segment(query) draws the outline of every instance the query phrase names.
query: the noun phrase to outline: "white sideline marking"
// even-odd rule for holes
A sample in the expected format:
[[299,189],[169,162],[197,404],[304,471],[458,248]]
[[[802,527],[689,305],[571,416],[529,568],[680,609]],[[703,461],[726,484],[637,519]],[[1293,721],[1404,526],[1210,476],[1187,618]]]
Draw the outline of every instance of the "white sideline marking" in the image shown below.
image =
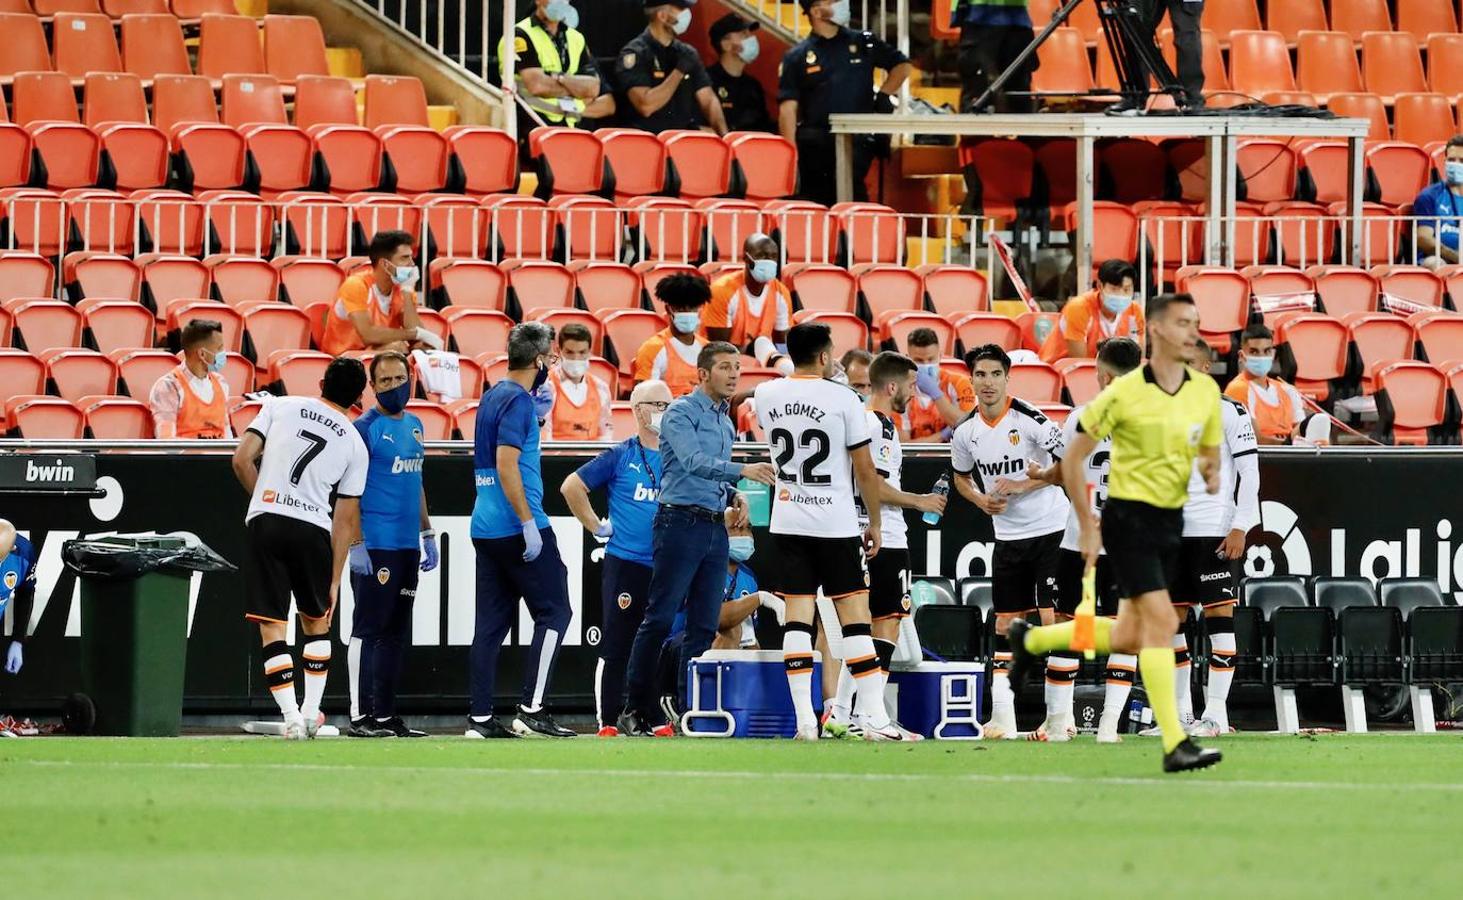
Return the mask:
[[928,773],[781,772],[730,770],[563,769],[528,767],[378,766],[277,763],[130,762],[81,762],[54,760],[12,760],[6,765],[66,768],[124,768],[178,770],[262,770],[324,772],[363,772],[500,776],[527,775],[549,777],[607,777],[713,779],[751,779],[797,781],[908,782],[964,782],[986,784],[1032,784],[1134,786],[1180,786],[1218,788],[1321,790],[1325,791],[1372,790],[1391,792],[1438,792],[1463,793],[1463,783],[1375,783],[1265,780],[1201,780],[1179,777],[1082,777],[1061,775],[956,773],[947,775]]

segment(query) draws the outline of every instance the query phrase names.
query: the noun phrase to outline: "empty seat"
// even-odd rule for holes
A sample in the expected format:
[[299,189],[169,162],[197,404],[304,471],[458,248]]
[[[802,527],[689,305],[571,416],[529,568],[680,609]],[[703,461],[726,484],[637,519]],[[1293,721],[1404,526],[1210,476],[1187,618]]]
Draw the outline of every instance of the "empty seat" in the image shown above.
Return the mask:
[[429,285],[436,308],[469,308],[501,311],[505,309],[508,282],[505,273],[495,264],[475,259],[439,259],[432,262],[429,271]]
[[1400,611],[1404,620],[1408,619],[1415,610],[1422,608],[1449,605],[1444,603],[1437,580],[1431,578],[1409,577],[1390,577],[1381,579],[1377,584],[1378,598],[1382,606],[1396,609]]
[[44,32],[40,20],[34,15],[8,13],[0,13],[0,33],[6,37],[0,44],[0,83],[8,84],[17,72],[44,71],[51,70],[52,66]]
[[19,297],[48,297],[54,293],[54,270],[50,262],[40,255],[21,251],[0,251],[0,303]]
[[795,323],[816,322],[829,326],[835,356],[840,356],[845,352],[852,349],[860,349],[867,350],[869,345],[869,329],[864,320],[854,314],[822,311],[801,311],[794,314],[793,318]]
[[442,190],[448,184],[450,153],[448,142],[442,134],[426,125],[382,125],[376,130],[382,142],[382,149],[395,177],[394,185],[396,192],[407,195],[414,195]]
[[891,207],[873,203],[839,203],[830,210],[839,225],[839,257],[851,265],[874,263],[898,264],[903,259],[905,236],[904,219]]
[[627,214],[626,221],[635,258],[642,261],[657,259],[690,263],[700,258],[705,227],[700,214],[685,200],[656,197],[636,197],[626,202],[632,211]]
[[1015,139],[984,139],[971,144],[961,144],[958,150],[958,159],[968,174],[973,167],[975,179],[965,178],[973,192],[965,198],[967,206],[985,215],[1012,220],[1028,211],[1035,188],[1036,153],[1029,145]]
[[236,3],[232,0],[170,0],[171,8],[175,16],[182,20],[196,22],[206,15],[234,15],[237,11]]
[[780,244],[787,263],[804,262],[827,264],[837,261],[838,225],[827,209],[816,203],[797,201],[776,201],[764,205],[764,229]]
[[133,14],[171,14],[169,9],[168,0],[102,0],[101,4],[102,10],[114,19],[119,19],[126,15]]
[[552,249],[552,225],[547,206],[541,199],[529,196],[509,195],[494,195],[483,199],[482,204],[489,215],[489,226],[496,258],[546,258]]
[[1403,32],[1375,32],[1363,34],[1362,67],[1367,91],[1380,95],[1385,103],[1390,105],[1397,94],[1411,92],[1426,92],[1427,84],[1422,65],[1418,41],[1413,35]]
[[278,352],[269,362],[269,380],[280,382],[287,395],[295,396],[318,397],[320,392],[319,383],[332,359],[328,354],[315,351],[302,350]]
[[1249,316],[1251,295],[1248,281],[1242,274],[1228,270],[1202,269],[1186,276],[1180,275],[1179,290],[1192,294],[1200,314],[1200,332],[1220,355],[1228,353],[1238,332],[1242,331]]
[[339,266],[329,260],[300,257],[275,258],[271,263],[279,273],[279,299],[301,309],[307,309],[315,303],[329,303],[334,301],[347,275]]
[[1458,33],[1458,22],[1455,14],[1453,0],[1396,0],[1396,27],[1398,31],[1411,33],[1419,42],[1424,42],[1434,33]]
[[45,387],[46,372],[44,363],[35,355],[26,350],[9,347],[0,347],[0,382],[4,383],[7,394],[31,395],[43,393]]
[[77,404],[85,419],[86,431],[91,438],[99,440],[146,440],[154,437],[154,424],[150,410],[146,403],[128,398],[109,396],[89,396],[80,398]]
[[429,243],[429,256],[441,256],[483,258],[486,254],[490,232],[487,212],[469,198],[447,195],[423,195],[417,199],[421,205]]
[[47,350],[80,347],[83,323],[80,313],[68,303],[47,299],[32,299],[21,298],[4,303],[12,319],[12,345],[39,354]]
[[1328,314],[1337,318],[1353,312],[1376,312],[1379,288],[1377,278],[1365,269],[1342,266],[1314,266],[1311,271],[1321,305]]
[[878,264],[855,266],[850,271],[855,274],[859,299],[869,318],[876,321],[881,315],[899,312],[924,311],[924,283],[918,273],[902,266]]
[[109,353],[126,348],[145,346],[153,341],[155,325],[154,314],[139,303],[125,300],[102,300],[82,301],[77,308],[82,314],[89,345],[103,353]]
[[1424,358],[1436,364],[1457,360],[1463,360],[1463,316],[1447,315],[1439,315],[1426,318],[1416,324],[1417,334]]
[[304,311],[293,306],[271,303],[260,303],[243,312],[246,333],[255,361],[266,361],[274,351],[287,350],[309,349],[311,337],[310,323]]
[[286,254],[340,259],[348,255],[351,236],[351,210],[342,199],[334,195],[302,191],[285,191],[274,198],[279,206],[279,217],[282,227]]
[[1264,619],[1270,619],[1276,609],[1288,607],[1305,607],[1309,605],[1304,579],[1298,576],[1276,576],[1274,577],[1255,577],[1244,579],[1241,590],[1241,602],[1244,606],[1259,609]]
[[948,318],[968,312],[989,310],[989,292],[986,275],[983,271],[966,266],[937,264],[920,267],[916,270],[923,278],[926,297],[934,311]]
[[36,122],[80,122],[75,97],[69,77],[62,73],[46,71],[20,73],[15,77],[12,91],[13,103],[12,120],[23,127]]
[[1385,366],[1399,360],[1408,360],[1412,358],[1415,335],[1413,328],[1406,320],[1386,313],[1371,314],[1353,314],[1346,317],[1345,322],[1350,331],[1351,340],[1359,360],[1362,393],[1370,394],[1375,390],[1377,373]]
[[641,301],[642,284],[640,275],[633,268],[620,263],[605,261],[579,261],[569,265],[574,274],[579,305],[595,313],[619,309],[638,308]]
[[90,127],[96,128],[103,123],[111,122],[148,124],[149,120],[147,103],[141,79],[134,74],[113,72],[91,72],[85,77],[82,121]]
[[354,89],[350,81],[343,77],[304,75],[297,78],[295,102],[295,124],[306,131],[316,125],[329,124],[359,125],[359,120]]
[[516,141],[506,132],[499,129],[474,126],[453,126],[442,132],[448,143],[450,154],[449,163],[453,187],[471,196],[480,196],[516,190],[518,182],[518,153]]
[[1451,103],[1448,97],[1435,93],[1403,93],[1396,97],[1394,110],[1396,139],[1400,142],[1405,142],[1421,146],[1438,141],[1445,142],[1457,133]]
[[1301,31],[1326,31],[1328,27],[1327,16],[1323,0],[1283,0],[1283,2],[1268,3],[1266,25],[1269,30],[1281,33],[1290,44],[1297,44]]
[[491,352],[500,353],[506,349],[508,334],[516,323],[503,312],[465,307],[450,307],[445,312],[453,342],[459,353],[473,356]]
[[1032,89],[1045,93],[1058,93],[1085,94],[1094,88],[1094,80],[1082,33],[1073,27],[1058,27],[1038,50],[1038,67],[1032,77]]
[[1420,445],[1446,442],[1442,427],[1449,416],[1447,407],[1448,379],[1440,370],[1424,362],[1398,362],[1383,367],[1376,375],[1376,402],[1378,417],[1378,435],[1382,443]]
[[186,46],[177,18],[169,14],[128,14],[121,18],[121,54],[124,70],[147,80],[161,74],[192,75]]
[[667,156],[668,174],[673,175],[679,196],[691,200],[720,196],[728,192],[731,178],[732,150],[728,143],[715,135],[700,131],[673,130],[660,133],[657,138],[664,145]]
[[[1319,103],[1326,104],[1336,93],[1359,93],[1364,90],[1361,70],[1351,36],[1343,32],[1322,30],[1301,32],[1297,40],[1297,85],[1300,90],[1311,93]],[[1292,3],[1279,3],[1274,6],[1289,7]]]
[[659,313],[647,310],[631,309],[611,311],[603,314],[605,356],[618,364],[622,383],[628,384],[633,377],[633,365],[637,351],[648,338],[667,327],[667,319]]
[[[384,148],[380,137],[368,129],[351,124],[317,124],[306,129],[313,142],[317,161],[324,180],[332,193],[343,196],[365,191],[374,191],[381,187],[383,179]],[[304,88],[305,81],[301,79],[300,90]],[[299,103],[297,98],[297,123]]]
[[953,354],[955,345],[955,330],[951,323],[936,314],[926,312],[893,310],[884,313],[875,319],[876,330],[875,342],[888,349],[900,350],[907,348],[909,334],[920,329],[931,330],[936,334],[942,354],[946,356]]
[[732,152],[734,177],[743,185],[745,197],[752,200],[772,200],[791,196],[796,190],[797,168],[796,148],[792,143],[778,135],[743,132],[733,132],[724,137]]
[[319,20],[312,16],[270,14],[264,17],[263,28],[265,70],[284,84],[293,84],[302,75],[330,75],[325,41]]
[[426,95],[420,79],[409,76],[370,75],[365,79],[364,90],[365,127],[374,129],[389,125],[429,125]]
[[1245,95],[1257,96],[1274,91],[1295,91],[1296,85],[1284,36],[1275,31],[1234,31],[1230,36],[1230,79],[1233,90]]
[[[1340,117],[1363,118],[1371,122],[1371,128],[1367,136],[1368,141],[1388,141],[1391,136],[1384,103],[1379,95],[1365,92],[1352,94],[1334,94],[1329,103],[1329,110]],[[1323,199],[1318,195],[1317,200]]]
[[623,224],[619,211],[609,201],[599,197],[559,195],[552,198],[548,204],[556,238],[556,256],[565,259],[617,259],[620,254]]
[[1384,32],[1391,31],[1392,25],[1387,0],[1331,0],[1331,25],[1335,30],[1348,33],[1357,43],[1361,43],[1366,32]]
[[42,357],[46,364],[47,376],[57,395],[73,402],[90,395],[110,395],[115,392],[118,376],[115,363],[108,357],[95,351],[82,349],[65,349],[45,353]]
[[956,333],[958,348],[961,352],[967,352],[985,344],[995,344],[1009,351],[1021,347],[1021,330],[1012,318],[999,313],[985,312],[974,312],[957,317],[953,323]]
[[197,74],[217,81],[227,74],[264,73],[266,69],[257,21],[247,16],[206,14],[202,17],[197,66]]
[[63,399],[52,397],[38,397],[12,396],[6,403],[11,431],[18,437],[37,439],[77,440],[83,438],[85,421],[81,411],[73,404]]
[[211,273],[208,267],[198,260],[185,256],[170,256],[158,254],[150,254],[138,259],[143,275],[143,299],[156,310],[162,310],[174,300],[182,298],[197,298],[210,296]]
[[592,133],[570,128],[540,127],[533,130],[529,136],[529,153],[538,166],[539,182],[538,196],[546,198],[556,195],[573,194],[596,194],[602,189],[605,167],[603,146]]
[[232,188],[243,184],[246,175],[247,145],[244,138],[235,129],[219,124],[213,91],[207,78],[196,76],[163,75],[156,79],[154,90],[154,121],[159,129],[169,134],[171,145],[176,156],[180,185],[187,191],[202,191]]
[[1368,148],[1366,155],[1368,165],[1375,176],[1380,189],[1377,199],[1382,203],[1393,207],[1411,203],[1430,181],[1432,173],[1431,158],[1417,145],[1399,142],[1379,143]]
[[53,26],[54,61],[56,69],[79,79],[92,71],[123,71],[122,63],[110,17],[103,14],[61,12],[56,14]]
[[666,181],[666,149],[656,135],[636,129],[603,129],[595,133],[603,146],[605,157],[614,175],[616,202],[621,202],[626,198],[659,194],[664,190]]
[[1236,155],[1236,165],[1245,183],[1247,199],[1252,202],[1288,200],[1294,197],[1298,170],[1296,155],[1288,142],[1279,140],[1246,140],[1239,143]]
[[1428,81],[1430,90],[1443,94],[1448,97],[1456,97],[1463,92],[1463,34],[1433,34],[1427,39]]
[[275,218],[274,207],[265,203],[258,197],[249,193],[234,191],[205,191],[198,196],[206,204],[208,231],[207,249],[230,255],[257,257],[272,253]]
[[507,272],[509,293],[508,297],[510,313],[516,311],[520,320],[530,318],[533,311],[541,309],[567,309],[574,305],[574,277],[565,267],[557,263],[546,261],[525,261]]
[[139,267],[131,258],[115,254],[82,252],[68,255],[63,264],[63,274],[69,289],[80,294],[77,299],[92,297],[115,299],[139,299],[142,275]]
[[1314,579],[1312,590],[1314,603],[1317,607],[1329,610],[1337,616],[1344,609],[1351,607],[1370,607],[1378,605],[1375,589],[1370,579],[1357,577],[1318,576]]
[[238,305],[255,302],[276,300],[280,278],[279,271],[264,259],[252,257],[219,255],[205,259],[204,264],[209,267],[212,281],[212,293],[215,298],[231,305]]
[[796,303],[799,309],[852,313],[856,311],[857,285],[854,276],[841,266],[817,264],[800,268],[790,276],[790,286]]
[[152,388],[159,378],[176,368],[179,361],[175,355],[165,350],[137,348],[113,351],[109,355],[117,365],[120,378],[119,389],[132,397],[146,401]]
[[1444,299],[1444,281],[1434,272],[1421,266],[1395,265],[1376,268],[1372,273],[1378,276],[1383,302],[1389,302],[1394,298],[1409,303],[1433,309],[1441,309]]

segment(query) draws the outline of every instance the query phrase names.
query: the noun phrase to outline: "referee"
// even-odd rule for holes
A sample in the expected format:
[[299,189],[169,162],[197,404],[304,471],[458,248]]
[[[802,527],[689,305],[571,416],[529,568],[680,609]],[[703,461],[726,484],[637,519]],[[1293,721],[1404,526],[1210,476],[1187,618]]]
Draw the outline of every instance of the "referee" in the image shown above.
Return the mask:
[[[1080,522],[1079,546],[1090,570],[1104,548],[1121,592],[1117,620],[1095,619],[1096,653],[1135,653],[1162,736],[1165,772],[1209,767],[1222,759],[1218,750],[1201,748],[1188,738],[1179,719],[1174,691],[1175,655],[1171,642],[1179,624],[1170,601],[1170,587],[1181,582],[1183,511],[1195,462],[1210,494],[1218,491],[1220,478],[1219,449],[1224,437],[1218,387],[1210,377],[1186,366],[1198,341],[1199,316],[1192,298],[1185,293],[1156,296],[1147,311],[1151,356],[1150,363],[1115,380],[1081,412],[1076,439],[1068,448],[1062,464],[1064,483]],[[1033,628],[1018,618],[1008,632],[1013,653],[1012,680],[1013,688],[1035,656],[1070,648],[1076,622]],[[1087,501],[1083,463],[1100,440],[1112,436],[1108,498],[1099,524]]]

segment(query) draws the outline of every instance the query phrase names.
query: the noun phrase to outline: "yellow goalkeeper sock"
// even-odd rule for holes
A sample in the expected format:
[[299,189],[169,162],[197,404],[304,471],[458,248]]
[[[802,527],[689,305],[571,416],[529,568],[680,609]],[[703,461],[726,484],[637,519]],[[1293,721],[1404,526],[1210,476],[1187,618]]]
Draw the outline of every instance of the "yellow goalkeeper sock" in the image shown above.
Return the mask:
[[1186,738],[1178,713],[1175,691],[1175,655],[1172,647],[1158,648],[1150,647],[1142,649],[1138,655],[1140,671],[1149,702],[1154,712],[1155,720],[1161,730],[1164,754],[1169,753]]
[[[1067,621],[1053,625],[1037,627],[1029,630],[1026,634],[1024,643],[1027,650],[1032,653],[1043,654],[1070,648],[1075,629],[1075,621]],[[1093,621],[1096,653],[1106,655],[1111,652],[1111,632],[1114,624],[1112,619],[1098,617]]]

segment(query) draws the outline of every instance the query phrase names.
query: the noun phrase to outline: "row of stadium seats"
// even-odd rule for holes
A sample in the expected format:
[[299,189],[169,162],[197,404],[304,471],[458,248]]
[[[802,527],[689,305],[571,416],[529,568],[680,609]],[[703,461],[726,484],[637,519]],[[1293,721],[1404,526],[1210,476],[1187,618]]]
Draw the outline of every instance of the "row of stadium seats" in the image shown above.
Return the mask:
[[170,14],[184,22],[197,24],[201,17],[208,14],[231,15],[238,13],[234,0],[0,0],[0,12],[32,14],[42,17],[43,21],[50,21],[56,14],[65,12],[84,13],[104,12],[114,20],[130,14]]

